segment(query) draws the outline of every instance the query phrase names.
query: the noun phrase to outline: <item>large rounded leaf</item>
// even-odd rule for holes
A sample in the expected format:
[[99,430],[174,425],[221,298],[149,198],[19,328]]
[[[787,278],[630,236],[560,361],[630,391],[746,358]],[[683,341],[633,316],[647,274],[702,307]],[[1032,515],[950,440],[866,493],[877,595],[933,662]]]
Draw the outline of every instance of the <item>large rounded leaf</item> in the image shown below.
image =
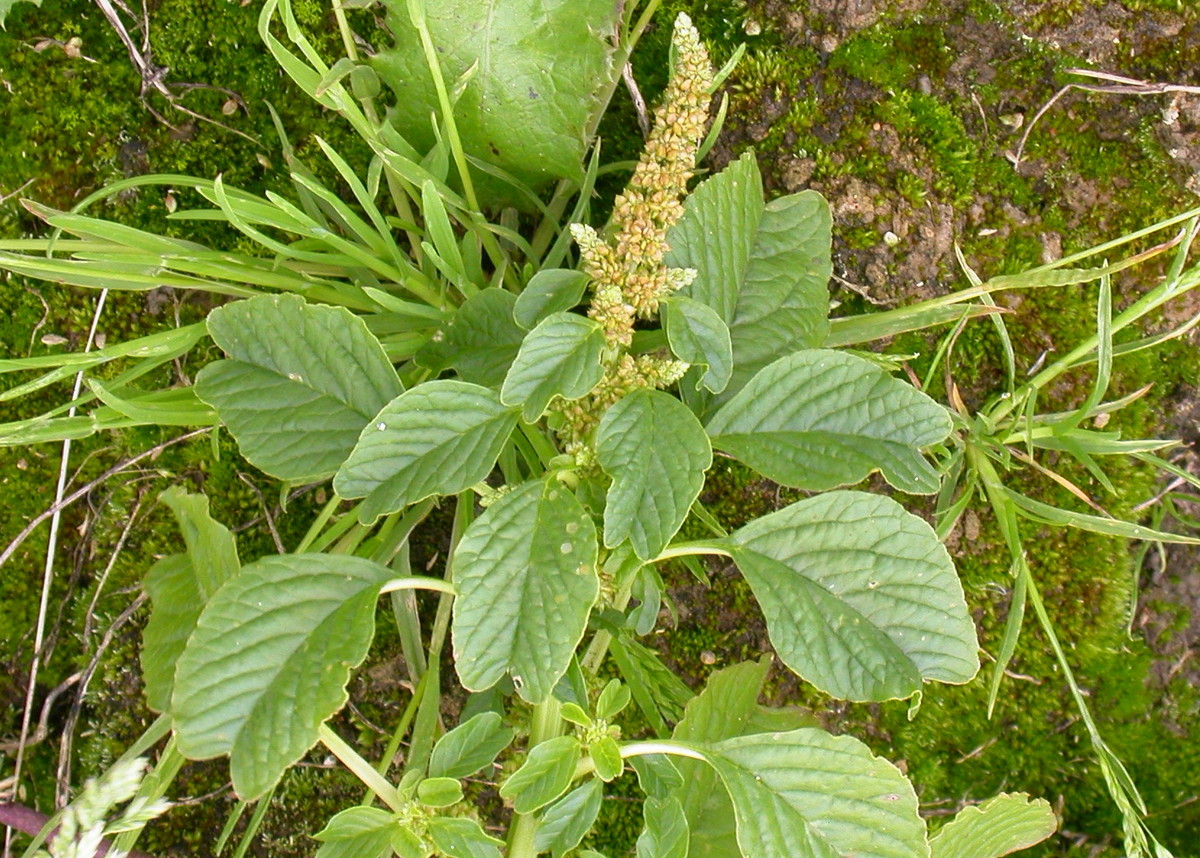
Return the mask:
[[523,699],[537,704],[548,697],[564,673],[583,634],[600,586],[596,570],[598,547],[595,525],[571,492],[556,481],[531,481],[503,496],[466,530],[451,561],[456,591],[452,628],[456,668],[463,686],[472,691],[486,690],[508,672]]
[[857,858],[926,858],[925,822],[918,815],[915,791],[902,773],[887,761],[874,756],[864,744],[849,736],[834,736],[814,727],[791,731],[738,737],[701,747],[705,757],[722,778],[734,805],[739,848],[746,858],[836,858],[853,855]]
[[847,700],[870,701],[905,698],[920,690],[922,679],[962,684],[972,678],[979,668],[976,635],[953,564],[931,527],[890,499],[865,493],[840,491],[806,499],[750,523],[728,538],[734,559],[751,586],[763,610],[770,637],[781,659],[797,674],[833,696]]
[[369,332],[363,320],[344,309],[310,304],[297,296],[284,294],[251,298],[213,310],[207,320],[210,336],[230,357],[202,368],[196,379],[197,394],[216,411],[238,443],[242,454],[255,466],[280,479],[298,483],[331,477],[353,449],[362,429],[380,409],[404,389],[377,339]]
[[447,495],[459,492],[486,478],[517,421],[517,412],[503,406],[494,390],[450,379],[423,383],[387,404],[362,432],[357,445],[334,479],[334,488],[340,496],[348,498],[366,497],[359,509],[360,520],[367,523],[432,495]]
[[681,527],[704,483],[704,472],[712,463],[712,450],[703,428],[693,413],[676,398],[658,391],[639,389],[628,394],[606,412],[597,430],[596,453],[600,466],[612,477],[604,514],[606,547],[615,547],[628,538],[638,556],[645,561],[657,556]]
[[373,636],[374,604],[381,586],[392,576],[387,568],[361,558],[314,554],[269,556],[247,566],[217,591],[199,618],[197,626],[177,664],[172,711],[180,751],[190,759],[205,759],[229,753],[234,788],[243,799],[258,798],[318,740],[318,727],[345,703],[349,670],[363,661]]
[[818,491],[858,482],[877,468],[894,487],[909,493],[932,493],[939,488],[938,472],[921,456],[920,449],[944,440],[952,428],[947,411],[932,399],[863,358],[827,350],[810,350],[786,356],[763,369],[709,420],[706,427],[716,448],[727,452],[774,481],[797,488]]
[[[559,178],[580,179],[587,146],[586,127],[598,103],[598,89],[609,73],[611,49],[606,36],[614,29],[615,5],[609,0],[440,0],[422,3],[425,19],[446,82],[459,81],[455,113],[458,134],[467,153],[497,166],[535,189]],[[395,90],[395,124],[422,151],[441,138],[430,117],[442,124],[440,105],[421,42],[410,16],[411,3],[391,2],[388,25],[396,40],[395,48],[378,53],[373,64],[382,79]],[[474,174],[487,203],[510,202],[527,206],[528,201],[500,182],[480,172]]]

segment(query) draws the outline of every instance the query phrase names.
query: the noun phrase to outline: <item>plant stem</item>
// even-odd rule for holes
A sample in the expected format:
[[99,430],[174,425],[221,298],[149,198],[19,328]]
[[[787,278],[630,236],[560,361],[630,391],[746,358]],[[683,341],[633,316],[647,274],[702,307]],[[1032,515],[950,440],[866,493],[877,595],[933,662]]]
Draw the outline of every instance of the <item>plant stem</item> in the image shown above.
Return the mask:
[[[561,735],[563,723],[559,714],[561,705],[557,699],[552,696],[545,701],[535,706],[532,715],[530,736],[527,748],[529,750],[546,741]],[[509,832],[507,858],[533,858],[537,854],[532,843],[537,825],[536,817],[533,813],[515,814]]]
[[336,758],[369,787],[393,810],[398,812],[404,807],[396,788],[389,782],[364,758],[330,728],[328,724],[322,724],[318,731],[320,740]]

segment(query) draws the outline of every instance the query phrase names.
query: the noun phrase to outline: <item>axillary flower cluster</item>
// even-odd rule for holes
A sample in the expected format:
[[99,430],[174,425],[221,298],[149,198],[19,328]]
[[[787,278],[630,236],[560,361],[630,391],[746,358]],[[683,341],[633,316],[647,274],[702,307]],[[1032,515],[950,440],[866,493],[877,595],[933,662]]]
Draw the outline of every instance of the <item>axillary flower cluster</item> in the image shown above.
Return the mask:
[[628,353],[637,319],[655,319],[662,299],[693,282],[695,270],[670,268],[662,264],[668,249],[666,234],[681,216],[688,183],[694,172],[696,155],[706,131],[714,74],[708,54],[687,14],[680,14],[675,21],[673,39],[675,58],[673,73],[661,103],[654,113],[654,124],[642,155],[624,192],[616,198],[610,224],[604,236],[588,225],[571,224],[571,233],[580,249],[583,271],[591,278],[593,294],[587,314],[601,325],[609,347],[604,380],[584,398],[560,404],[565,423],[560,432],[567,450],[582,466],[592,459],[591,436],[605,410],[633,389],[647,387],[662,389],[678,381],[689,366],[666,355]]

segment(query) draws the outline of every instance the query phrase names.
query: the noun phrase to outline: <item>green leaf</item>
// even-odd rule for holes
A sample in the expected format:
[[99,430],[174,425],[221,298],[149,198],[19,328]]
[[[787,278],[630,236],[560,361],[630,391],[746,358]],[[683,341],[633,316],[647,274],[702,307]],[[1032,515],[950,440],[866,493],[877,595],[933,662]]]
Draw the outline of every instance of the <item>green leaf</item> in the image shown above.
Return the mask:
[[333,475],[355,446],[359,434],[381,407],[404,390],[383,350],[362,320],[344,309],[310,304],[295,295],[260,296],[220,307],[208,314],[209,335],[231,358],[209,364],[196,376],[196,390],[201,399],[215,408],[237,442],[242,453],[253,465],[280,479],[295,482],[318,481]]
[[[687,704],[684,717],[675,727],[671,738],[686,743],[704,744],[743,735],[750,730],[750,721],[757,708],[757,700],[771,663],[770,656],[765,656],[757,662],[746,662],[716,671],[709,678],[703,691]],[[682,785],[670,794],[679,800],[690,831],[690,855],[695,858],[737,855],[733,807],[727,792],[720,788],[716,771],[701,761],[674,756],[671,760],[682,779]]]
[[651,754],[632,757],[629,761],[637,776],[639,786],[648,796],[661,799],[669,796],[670,792],[682,786],[684,782],[682,777],[672,761],[672,757],[664,754]]
[[712,463],[712,450],[704,430],[695,415],[674,396],[658,391],[641,388],[630,393],[605,412],[596,434],[596,454],[599,465],[612,477],[604,513],[604,539],[607,547],[615,547],[628,538],[638,556],[647,561],[657,556],[679,530],[704,484],[704,472]]
[[323,843],[317,853],[317,858],[392,858],[391,838],[393,829],[398,825],[396,815],[377,808],[365,807],[353,807],[336,814],[314,838]]
[[471,776],[486,766],[491,765],[500,752],[509,745],[513,737],[513,729],[502,726],[502,717],[497,713],[488,711],[478,714],[442,736],[434,747],[429,766],[429,776],[460,778]]
[[764,208],[762,181],[753,153],[747,153],[718,173],[701,182],[686,200],[684,214],[670,231],[667,238],[670,249],[663,262],[670,267],[696,269],[697,277],[682,293],[710,307],[728,324],[734,317],[744,276],[750,262],[757,232]]
[[605,342],[601,326],[592,319],[561,311],[546,317],[526,336],[502,386],[501,401],[508,406],[523,405],[523,419],[530,424],[538,419],[556,395],[568,400],[579,398],[590,392],[603,377],[601,357]]
[[893,378],[876,365],[852,355],[825,350],[811,350],[784,357],[762,370],[709,420],[706,427],[714,445],[778,483],[815,492],[858,482],[877,468],[894,487],[911,494],[932,493],[939,488],[939,473],[919,452],[921,448],[943,441],[952,429],[947,410],[909,384]]
[[595,709],[597,719],[610,721],[628,706],[631,699],[631,694],[628,687],[616,679],[612,679],[605,686],[598,697]]
[[776,359],[801,349],[820,347],[825,341],[829,330],[827,283],[831,275],[831,216],[826,202],[817,192],[807,191],[763,203],[761,178],[752,153],[747,153],[720,173],[703,182],[687,200],[684,215],[668,235],[671,251],[663,260],[668,266],[697,269],[697,277],[685,294],[712,308],[729,326],[733,357],[733,376],[724,391],[726,397],[740,390],[756,372]]
[[359,509],[359,520],[366,523],[430,496],[454,494],[483,480],[489,473],[517,421],[516,412],[503,406],[494,390],[450,379],[425,382],[388,403],[362,432],[359,441],[335,477],[334,488],[342,498],[365,498]]
[[516,299],[514,317],[518,325],[529,330],[553,313],[569,311],[579,304],[589,281],[588,275],[580,271],[569,269],[541,269],[530,278]]
[[205,607],[177,666],[172,709],[179,750],[190,759],[206,759],[229,753],[234,787],[240,797],[251,801],[266,792],[317,740],[319,726],[345,703],[349,671],[363,660],[373,637],[374,605],[380,588],[393,574],[385,567],[358,557],[307,554],[270,556],[244,567],[240,574],[225,582]]
[[[4,28],[6,17],[13,5],[21,0],[0,0],[0,28]],[[27,0],[37,7],[41,5],[42,0]]]
[[571,783],[580,755],[580,741],[573,736],[558,736],[536,745],[529,753],[525,763],[500,786],[499,793],[502,798],[512,800],[514,809],[517,813],[530,813],[552,802],[564,793]]
[[235,539],[229,531],[210,517],[208,498],[200,494],[186,494],[180,487],[171,487],[161,494],[159,499],[173,510],[182,532],[188,553],[166,557],[154,564],[146,577],[145,588],[152,601],[151,615],[143,634],[143,645],[140,654],[148,706],[155,711],[168,712],[173,691],[176,665],[204,607],[225,581],[238,574],[240,568]]
[[[599,90],[611,73],[608,34],[614,30],[615,13],[611,0],[443,0],[428,4],[425,19],[446,83],[458,80],[475,65],[475,70],[456,100],[455,115],[458,134],[467,153],[495,165],[536,190],[557,179],[581,180],[586,149],[585,130],[598,104]],[[394,124],[423,152],[435,143],[431,115],[440,115],[440,106],[418,35],[402,3],[392,3],[387,25],[397,40],[394,49],[379,53],[374,62],[380,77],[396,92]],[[492,190],[490,204],[512,199],[511,193],[495,199],[501,185],[484,184],[482,191]]]
[[467,299],[440,333],[417,353],[415,362],[438,373],[449,367],[454,367],[463,381],[498,389],[516,356],[525,333],[514,321],[513,312],[518,299],[506,290],[494,287],[480,291]]
[[692,365],[705,367],[696,387],[703,386],[713,393],[720,393],[728,385],[733,368],[732,343],[728,326],[714,310],[701,302],[682,296],[676,296],[662,302],[660,310],[671,351],[679,359]]
[[620,748],[615,739],[610,736],[603,736],[589,745],[589,751],[592,758],[597,776],[605,782],[609,782],[621,775],[624,769],[624,762],[621,756]]
[[464,818],[436,817],[427,822],[427,829],[436,847],[450,858],[502,858],[498,847],[502,842],[486,834],[476,821]]
[[962,809],[929,840],[932,858],[997,858],[1032,846],[1048,838],[1057,829],[1057,819],[1048,802],[1042,799],[1031,800],[1027,794],[1001,794],[980,804]]
[[463,799],[462,785],[458,779],[451,777],[430,777],[420,782],[417,787],[417,798],[419,802],[429,807],[439,808],[452,806]]
[[927,854],[924,822],[918,814],[916,794],[904,775],[890,763],[873,755],[865,745],[850,736],[832,736],[820,729],[806,728],[785,733],[759,734],[728,739],[702,748],[706,758],[720,776],[732,798],[737,824],[737,841],[743,855],[758,858],[821,858],[850,855],[866,858],[924,858]]
[[556,480],[528,482],[500,498],[467,528],[450,563],[458,595],[454,603],[452,632],[456,667],[463,686],[471,691],[485,690],[509,672],[520,696],[533,704],[546,700],[567,669],[600,589],[597,573],[598,542],[594,524],[570,491]]
[[591,829],[599,812],[603,798],[603,782],[592,779],[569,793],[547,809],[540,820],[534,836],[534,851],[539,853],[549,851],[556,858],[576,847]]
[[839,699],[870,701],[906,698],[919,691],[923,680],[962,684],[975,676],[979,666],[975,630],[951,559],[929,525],[887,497],[841,490],[806,499],[754,521],[732,534],[728,541],[735,560],[759,600],[772,642],[782,661],[807,681]]
[[644,828],[636,843],[636,858],[688,858],[690,833],[686,817],[679,801],[672,797],[660,800],[651,797],[646,800],[643,809]]

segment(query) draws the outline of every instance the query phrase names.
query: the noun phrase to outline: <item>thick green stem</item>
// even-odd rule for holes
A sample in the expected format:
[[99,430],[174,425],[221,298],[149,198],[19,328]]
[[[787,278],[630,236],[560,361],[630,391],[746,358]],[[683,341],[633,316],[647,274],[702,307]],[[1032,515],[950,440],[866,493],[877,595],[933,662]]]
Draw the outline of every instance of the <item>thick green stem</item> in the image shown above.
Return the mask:
[[[535,706],[532,717],[531,730],[528,746],[530,750],[543,742],[561,735],[563,727],[563,722],[559,715],[561,706],[557,698],[551,697],[542,703]],[[533,844],[537,823],[536,816],[532,813],[515,814],[509,832],[507,858],[534,858],[536,854]]]

